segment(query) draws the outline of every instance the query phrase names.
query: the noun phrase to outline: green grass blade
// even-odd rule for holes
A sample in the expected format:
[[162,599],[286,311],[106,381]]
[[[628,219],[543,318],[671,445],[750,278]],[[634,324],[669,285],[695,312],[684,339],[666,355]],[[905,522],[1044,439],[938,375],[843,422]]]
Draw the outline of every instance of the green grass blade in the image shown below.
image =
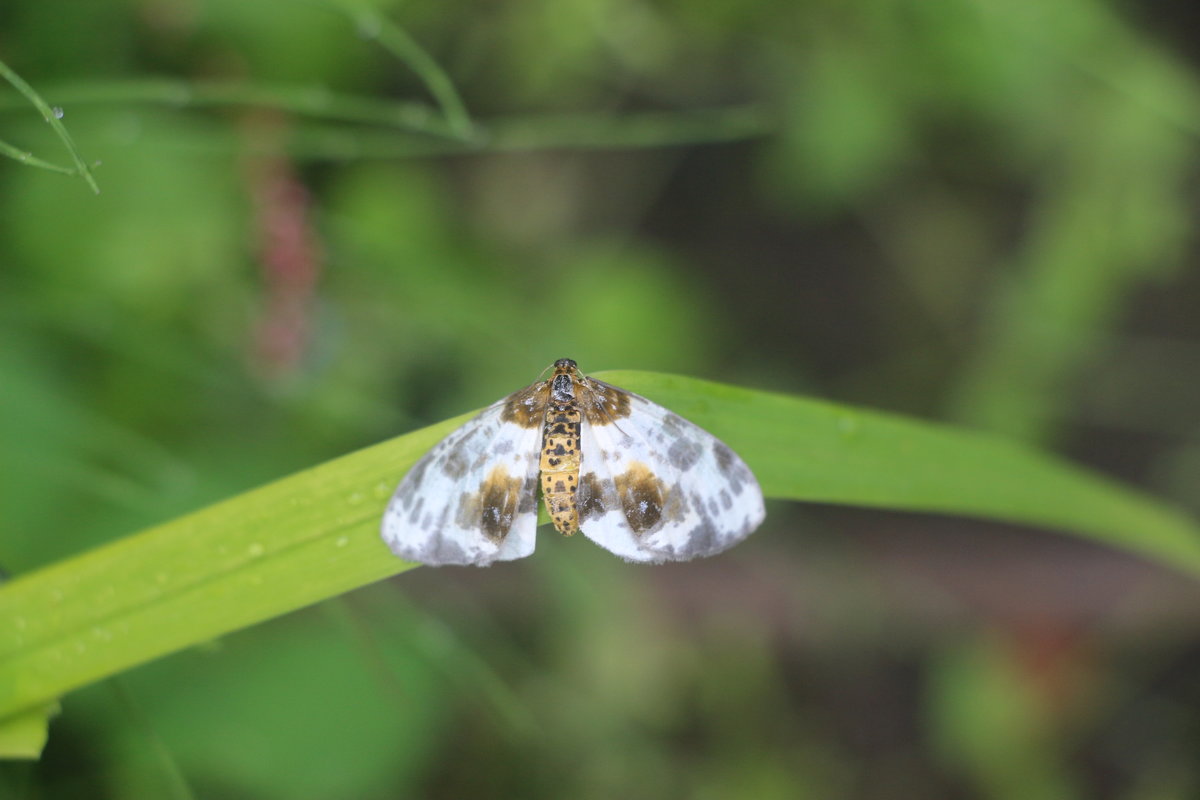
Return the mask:
[[[94,193],[99,194],[99,188],[88,166],[80,154],[74,141],[59,119],[61,113],[55,110],[26,82],[2,61],[0,61],[0,76],[5,79],[34,105],[65,145],[75,165],[75,174],[81,175]],[[18,154],[17,160],[38,166],[47,166],[45,161],[21,158]],[[21,152],[10,147],[5,149],[4,154],[12,156],[12,151]]]
[[19,162],[62,174],[75,175],[75,170],[45,161],[32,155],[30,152],[22,150],[4,141],[0,141],[0,155],[10,158]]
[[[465,415],[362,450],[17,579],[0,588],[0,717],[42,706],[61,694],[156,657],[290,611],[410,568],[387,552],[377,534],[379,515],[396,482],[422,453],[464,419]],[[719,435],[749,462],[769,497],[970,515],[1058,528],[1151,556],[1188,573],[1200,575],[1200,530],[1189,518],[1143,495],[1058,460],[994,437],[877,412],[661,374],[623,371],[603,374],[604,378],[650,397]]]
[[[58,83],[45,86],[44,90],[64,105],[74,107],[87,106],[127,111],[130,106],[150,105],[169,110],[223,108],[252,108],[281,110],[296,116],[355,125],[366,124],[433,137],[454,138],[454,132],[429,104],[397,101],[332,91],[327,86],[218,81],[192,81],[169,78],[137,78],[131,79]],[[11,96],[0,96],[0,112],[23,107],[24,100]]]
[[423,81],[440,108],[450,128],[460,138],[469,138],[473,127],[469,114],[450,77],[430,55],[406,31],[366,5],[342,1],[334,4],[349,16],[363,36],[377,41],[382,47],[407,65]]

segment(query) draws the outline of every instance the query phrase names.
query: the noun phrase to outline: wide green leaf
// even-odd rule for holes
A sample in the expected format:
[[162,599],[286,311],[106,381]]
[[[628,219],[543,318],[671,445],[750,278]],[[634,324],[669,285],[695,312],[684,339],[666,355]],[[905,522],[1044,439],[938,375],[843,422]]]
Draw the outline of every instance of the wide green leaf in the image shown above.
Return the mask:
[[[0,717],[10,718],[2,743],[10,756],[35,754],[41,745],[28,719],[63,693],[155,658],[412,568],[391,555],[378,538],[378,519],[395,483],[424,451],[467,417],[463,416],[367,448],[24,576],[0,587]],[[996,437],[882,413],[668,375],[623,371],[602,374],[605,379],[651,397],[713,432],[741,453],[757,474],[768,497],[966,515],[1011,521],[1068,531],[1154,557],[1178,569],[1200,575],[1200,530],[1191,519],[1155,500],[1062,461]]]

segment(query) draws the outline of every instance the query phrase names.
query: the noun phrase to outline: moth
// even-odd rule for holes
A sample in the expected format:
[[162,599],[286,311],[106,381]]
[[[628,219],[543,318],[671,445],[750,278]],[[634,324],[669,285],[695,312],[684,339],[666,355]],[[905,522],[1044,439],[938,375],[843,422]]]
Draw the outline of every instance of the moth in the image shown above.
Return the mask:
[[534,551],[539,491],[555,529],[567,536],[579,531],[602,547],[631,562],[681,561],[716,554],[741,541],[759,526],[765,515],[762,492],[751,470],[730,448],[701,428],[641,396],[582,374],[573,359],[556,360],[552,375],[494,403],[446,437],[417,462],[395,490],[381,521],[382,538],[394,554],[406,560],[431,565],[484,565],[529,556]]

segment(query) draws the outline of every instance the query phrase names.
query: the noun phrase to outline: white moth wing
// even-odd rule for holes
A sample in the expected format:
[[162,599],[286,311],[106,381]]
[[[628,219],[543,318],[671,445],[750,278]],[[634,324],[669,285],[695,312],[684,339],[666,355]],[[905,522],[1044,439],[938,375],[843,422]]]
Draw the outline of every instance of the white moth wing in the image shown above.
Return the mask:
[[539,427],[522,426],[506,418],[506,406],[518,394],[491,405],[437,444],[415,464],[398,486],[383,515],[381,527],[382,538],[397,557],[428,565],[484,565],[529,556],[534,551],[537,520],[538,454],[541,434]]
[[[583,380],[580,481],[578,500],[582,532],[599,545],[630,561],[645,562],[681,561],[720,553],[742,540],[760,525],[766,515],[761,490],[750,469],[731,449],[703,429],[647,399],[593,379]],[[620,395],[628,397],[628,414],[609,413],[621,407]]]
[[627,560],[637,562],[659,562],[665,559],[648,550],[642,548],[621,507],[611,470],[609,452],[601,448],[593,428],[585,416],[581,421],[580,442],[581,453],[580,482],[577,498],[581,532],[601,547]]

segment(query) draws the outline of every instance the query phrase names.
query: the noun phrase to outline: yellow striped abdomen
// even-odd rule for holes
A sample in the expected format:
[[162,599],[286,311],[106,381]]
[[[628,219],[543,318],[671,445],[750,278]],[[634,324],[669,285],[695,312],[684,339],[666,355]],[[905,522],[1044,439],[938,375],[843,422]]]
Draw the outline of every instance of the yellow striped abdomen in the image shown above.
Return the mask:
[[579,477],[580,459],[579,443],[580,423],[580,412],[573,402],[562,406],[550,405],[547,409],[540,460],[540,473],[543,497],[549,515],[557,530],[564,535],[571,535],[577,530],[579,521],[576,497]]

